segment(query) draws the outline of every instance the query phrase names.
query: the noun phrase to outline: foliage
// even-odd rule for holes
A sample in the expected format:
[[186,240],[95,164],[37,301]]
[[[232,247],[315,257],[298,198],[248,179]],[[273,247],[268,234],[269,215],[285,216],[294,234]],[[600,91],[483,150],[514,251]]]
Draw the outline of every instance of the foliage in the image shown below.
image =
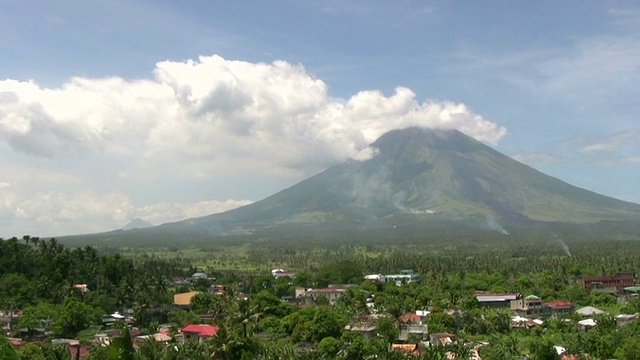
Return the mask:
[[73,297],[69,297],[65,301],[60,312],[60,314],[54,325],[54,333],[60,336],[70,338],[74,338],[78,332],[87,328],[91,322],[91,317],[93,314],[93,310],[91,306]]
[[59,316],[59,312],[56,306],[45,302],[43,302],[36,305],[32,305],[25,308],[21,316],[18,321],[18,326],[21,328],[26,328],[31,332],[38,328],[49,328],[52,323],[57,320]]
[[330,336],[324,338],[319,342],[318,346],[318,350],[327,357],[331,357],[336,355],[341,348],[342,342],[334,337]]
[[[465,357],[477,341],[487,342],[479,350],[484,359],[509,359],[529,354],[537,358],[558,358],[551,351],[554,345],[566,347],[568,354],[589,354],[597,358],[636,359],[639,355],[640,321],[620,328],[611,315],[596,317],[597,327],[584,332],[574,323],[580,318],[548,319],[544,328],[512,328],[510,312],[483,308],[474,295],[476,290],[516,292],[541,296],[545,301],[559,299],[606,308],[611,314],[640,312],[640,300],[635,298],[623,306],[610,294],[586,292],[580,283],[580,276],[610,274],[640,266],[640,245],[636,242],[582,243],[565,241],[571,248],[572,257],[557,254],[559,247],[557,241],[495,243],[490,246],[485,242],[431,243],[387,245],[359,241],[320,244],[312,242],[291,243],[284,239],[272,242],[216,245],[238,264],[252,271],[215,271],[215,276],[230,286],[226,295],[214,295],[204,292],[192,299],[191,310],[173,310],[167,316],[174,332],[191,323],[211,322],[220,328],[210,341],[177,343],[166,346],[150,341],[142,342],[134,352],[130,338],[113,341],[109,348],[99,348],[91,355],[91,359],[208,359],[212,357],[224,359],[360,359],[375,356],[382,359],[401,359],[403,353],[390,351],[390,344],[398,338],[400,320],[405,314],[428,309],[432,312],[425,320],[431,333],[443,332],[454,333],[459,341],[444,348],[430,348],[422,357],[426,359],[443,359],[446,351]],[[34,330],[51,320],[56,336],[75,337],[82,329],[91,337],[102,313],[132,308],[139,327],[154,332],[158,328],[153,309],[168,303],[176,289],[167,287],[167,278],[196,272],[185,258],[160,258],[155,254],[120,255],[99,253],[93,248],[68,249],[53,241],[28,238],[0,240],[0,273],[0,302],[9,308],[23,308],[23,314],[17,326]],[[317,287],[350,281],[353,285],[336,305],[297,307],[281,300],[280,296],[292,294],[295,286]],[[411,268],[422,274],[422,283],[397,286],[392,283],[362,281],[362,274],[395,272],[403,268]],[[379,314],[376,324],[379,337],[370,339],[344,329],[347,324],[370,320],[369,315]],[[255,272],[258,263],[276,269],[292,263],[299,277],[275,279],[266,272]],[[20,349],[24,358],[52,358],[52,347],[29,345]],[[90,291],[85,293],[73,288],[74,283],[86,283]],[[12,255],[16,257],[29,267],[6,260]],[[202,254],[192,249],[195,257]]]
[[379,335],[388,343],[393,343],[400,333],[400,331],[395,321],[388,317],[380,317],[376,322],[376,330]]
[[0,336],[0,359],[7,360],[20,360],[20,358],[18,354],[13,347],[9,341],[5,336],[1,335]]
[[129,327],[125,327],[122,332],[120,336],[118,336],[112,340],[108,347],[108,360],[136,360],[136,352],[134,349],[132,340],[130,332],[128,328]]

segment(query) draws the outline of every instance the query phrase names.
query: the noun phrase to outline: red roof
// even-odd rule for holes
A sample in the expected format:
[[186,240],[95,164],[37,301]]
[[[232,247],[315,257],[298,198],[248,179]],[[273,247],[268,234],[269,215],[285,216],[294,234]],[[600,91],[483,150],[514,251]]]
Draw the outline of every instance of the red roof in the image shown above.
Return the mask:
[[12,338],[14,339],[9,339],[9,341],[12,345],[17,346],[21,346],[22,344],[22,339],[18,339]]
[[573,303],[561,300],[556,300],[558,301],[554,301],[545,303],[545,306],[547,306],[553,309],[569,309],[574,307]]
[[421,317],[416,314],[412,313],[408,313],[399,318],[399,320],[403,323],[411,322],[412,323],[418,323],[421,321]]
[[214,337],[217,332],[219,328],[220,327],[208,325],[197,325],[191,324],[182,329],[183,334],[184,333],[193,333],[203,337]]
[[417,344],[392,344],[392,350],[397,351],[401,351],[405,353],[412,353],[418,350],[417,348]]

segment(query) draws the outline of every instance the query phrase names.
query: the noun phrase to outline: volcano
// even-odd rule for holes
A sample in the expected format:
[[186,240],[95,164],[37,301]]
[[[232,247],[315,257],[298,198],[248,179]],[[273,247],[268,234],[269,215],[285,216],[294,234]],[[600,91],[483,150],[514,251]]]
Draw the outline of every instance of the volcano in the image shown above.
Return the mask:
[[147,228],[101,234],[110,238],[121,236],[141,238],[162,237],[180,239],[242,235],[275,236],[303,236],[311,234],[335,237],[345,233],[394,231],[426,237],[447,232],[454,234],[460,231],[486,231],[507,236],[514,230],[549,228],[593,229],[598,227],[636,234],[640,217],[640,205],[619,200],[576,187],[527,166],[456,130],[436,130],[414,127],[388,132],[370,145],[375,155],[370,160],[358,161],[352,160],[332,167],[291,187],[253,204],[222,213]]

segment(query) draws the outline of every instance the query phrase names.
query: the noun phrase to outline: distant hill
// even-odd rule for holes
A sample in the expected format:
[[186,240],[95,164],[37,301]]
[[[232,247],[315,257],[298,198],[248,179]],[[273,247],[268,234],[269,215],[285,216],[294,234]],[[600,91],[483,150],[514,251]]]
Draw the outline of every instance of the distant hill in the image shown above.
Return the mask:
[[142,229],[151,227],[154,225],[140,218],[135,218],[123,227],[122,230]]
[[[239,235],[274,236],[301,236],[308,235],[333,237],[361,232],[381,234],[423,237],[488,232],[506,236],[515,231],[521,234],[527,231],[574,231],[595,232],[599,229],[618,229],[621,234],[634,233],[640,222],[640,205],[611,198],[571,185],[533,169],[457,131],[433,130],[412,127],[387,133],[370,145],[378,153],[370,160],[348,162],[331,167],[316,175],[258,202],[223,213],[126,232],[138,238],[156,238],[187,239]],[[117,239],[122,233],[111,232],[87,237],[97,241],[101,239]]]

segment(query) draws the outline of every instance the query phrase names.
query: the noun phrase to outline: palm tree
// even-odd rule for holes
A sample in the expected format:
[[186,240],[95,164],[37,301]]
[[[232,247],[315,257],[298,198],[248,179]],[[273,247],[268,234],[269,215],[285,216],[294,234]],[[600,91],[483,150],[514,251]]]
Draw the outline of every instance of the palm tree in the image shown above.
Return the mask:
[[253,329],[262,315],[262,313],[258,312],[258,304],[254,304],[253,302],[246,300],[239,300],[235,302],[236,306],[234,313],[230,314],[233,322],[240,323],[242,327],[242,333],[243,337],[247,338],[253,334]]
[[[209,348],[206,344],[194,341],[185,341],[184,343],[176,344],[170,344],[166,350],[165,349],[164,358],[166,360],[207,360],[211,359],[211,352]],[[216,356],[212,358],[217,359]]]
[[151,337],[146,340],[140,343],[139,342],[137,354],[139,360],[156,360],[165,358],[168,347],[157,342],[154,338]]
[[210,341],[210,348],[212,352],[212,359],[231,360],[240,358],[241,351],[245,345],[243,340],[245,340],[232,330],[227,330],[226,327],[221,327],[216,334]]
[[428,348],[424,354],[422,355],[422,359],[427,360],[448,360],[447,352],[444,346],[433,346]]
[[258,359],[269,360],[292,360],[297,359],[295,349],[293,344],[288,341],[283,341],[275,340],[267,343],[263,346],[261,354]]
[[445,347],[445,351],[451,352],[455,357],[455,359],[465,359],[465,360],[470,358],[472,351],[472,347],[469,345],[465,344],[461,342],[457,342],[455,343],[449,344]]
[[137,360],[136,352],[133,346],[133,342],[128,327],[124,327],[124,328],[120,336],[116,337],[108,346],[108,356],[109,360]]

